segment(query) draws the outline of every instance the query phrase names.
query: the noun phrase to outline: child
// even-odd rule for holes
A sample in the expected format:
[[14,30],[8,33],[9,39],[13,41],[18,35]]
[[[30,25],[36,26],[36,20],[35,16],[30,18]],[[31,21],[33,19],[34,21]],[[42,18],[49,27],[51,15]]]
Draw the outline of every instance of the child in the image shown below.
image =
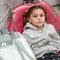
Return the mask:
[[46,12],[44,8],[38,5],[34,6],[33,6],[30,8],[28,10],[24,15],[25,21],[27,22],[24,28],[24,30],[23,34],[22,34],[27,41],[31,48],[37,59],[38,60],[58,60],[59,59],[60,60],[60,57],[57,53],[58,50],[59,52],[60,48],[60,38],[56,31],[55,32],[55,27],[54,29],[53,25],[49,24],[47,24],[47,21]]

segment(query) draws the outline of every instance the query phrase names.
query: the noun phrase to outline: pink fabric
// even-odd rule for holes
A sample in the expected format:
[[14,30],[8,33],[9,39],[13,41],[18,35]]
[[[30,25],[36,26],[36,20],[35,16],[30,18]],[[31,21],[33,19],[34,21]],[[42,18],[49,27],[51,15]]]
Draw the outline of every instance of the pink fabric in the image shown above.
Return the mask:
[[57,32],[59,27],[60,29],[60,18],[56,13],[56,18],[58,22],[58,29],[56,26],[56,22],[54,17],[54,13],[50,6],[48,6],[50,5],[45,2],[36,2],[38,3],[28,4],[16,7],[14,10],[14,14],[13,14],[16,24],[16,29],[14,29],[14,23],[11,17],[10,20],[8,28],[9,31],[16,31],[16,30],[21,33],[23,32],[23,28],[24,28],[23,22],[24,18],[23,17],[23,13],[28,10],[28,8],[34,5],[39,5],[45,8],[47,13],[46,16],[47,14],[47,20],[48,18],[47,23],[49,23],[53,24]]

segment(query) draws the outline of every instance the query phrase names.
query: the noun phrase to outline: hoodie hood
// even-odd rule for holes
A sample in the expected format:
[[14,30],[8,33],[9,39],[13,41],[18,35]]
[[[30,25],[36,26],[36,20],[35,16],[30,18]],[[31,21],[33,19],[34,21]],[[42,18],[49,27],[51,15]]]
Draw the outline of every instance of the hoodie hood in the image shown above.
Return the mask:
[[[37,29],[38,30],[35,26],[28,22],[27,23],[25,26],[24,29],[25,30],[29,28],[32,29]],[[45,22],[44,27],[42,30],[46,30],[45,29],[47,25]]]

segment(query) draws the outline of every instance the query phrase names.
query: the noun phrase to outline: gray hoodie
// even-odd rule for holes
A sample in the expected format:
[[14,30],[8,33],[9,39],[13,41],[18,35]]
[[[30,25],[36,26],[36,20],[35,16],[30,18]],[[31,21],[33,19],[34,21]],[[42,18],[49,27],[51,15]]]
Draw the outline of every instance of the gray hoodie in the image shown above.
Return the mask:
[[23,34],[22,34],[25,39],[26,39],[32,50],[36,57],[36,58],[41,57],[44,53],[54,51],[54,52],[59,50],[60,48],[60,38],[56,31],[55,30],[54,26],[50,24],[45,23],[44,26],[45,27],[41,30],[38,30],[36,27],[29,23],[27,23],[24,29],[24,30]]

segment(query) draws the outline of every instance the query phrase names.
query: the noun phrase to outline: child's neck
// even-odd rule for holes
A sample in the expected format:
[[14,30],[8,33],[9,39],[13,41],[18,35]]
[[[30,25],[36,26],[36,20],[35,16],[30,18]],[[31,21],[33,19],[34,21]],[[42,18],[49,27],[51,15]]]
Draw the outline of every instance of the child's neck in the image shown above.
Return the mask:
[[38,30],[43,30],[44,29],[44,25],[40,27],[37,27]]

